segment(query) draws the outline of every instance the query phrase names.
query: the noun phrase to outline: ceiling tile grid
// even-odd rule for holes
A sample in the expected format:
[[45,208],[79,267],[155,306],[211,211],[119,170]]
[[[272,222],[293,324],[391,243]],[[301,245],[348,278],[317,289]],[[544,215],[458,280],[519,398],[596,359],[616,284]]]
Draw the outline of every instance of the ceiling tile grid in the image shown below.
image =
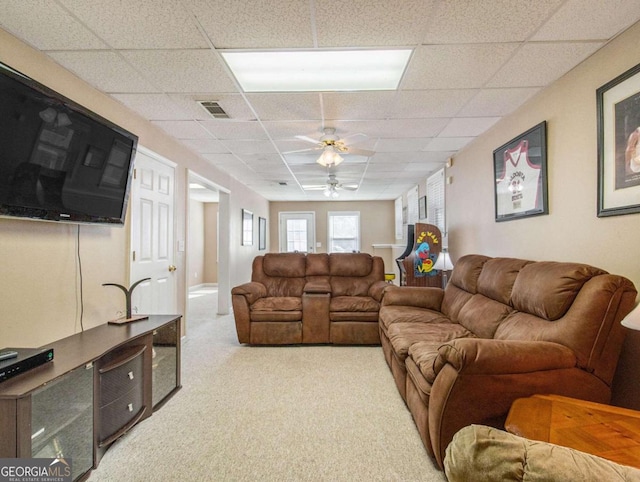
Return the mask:
[[[552,83],[640,19],[640,3],[636,0],[497,0],[490,2],[422,0],[387,1],[379,0],[243,0],[138,0],[129,3],[122,0],[0,0],[0,26],[50,57],[64,67],[157,126],[210,163],[271,200],[326,200],[321,191],[303,191],[301,183],[325,184],[329,172],[317,163],[325,128],[335,128],[335,138],[345,145],[344,162],[333,170],[340,182],[359,183],[358,191],[340,193],[340,199],[394,199],[435,170],[442,168],[446,160]],[[220,54],[227,49],[349,49],[358,48],[407,47],[414,49],[397,91],[243,93]],[[214,119],[197,101],[216,101],[230,118]],[[350,149],[369,150],[370,155],[348,153]]]

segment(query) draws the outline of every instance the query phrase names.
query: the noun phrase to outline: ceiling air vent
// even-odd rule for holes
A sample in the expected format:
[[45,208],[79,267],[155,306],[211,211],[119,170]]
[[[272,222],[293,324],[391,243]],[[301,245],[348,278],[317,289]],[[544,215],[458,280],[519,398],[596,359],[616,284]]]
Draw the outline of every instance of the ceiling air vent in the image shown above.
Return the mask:
[[197,101],[211,116],[217,119],[228,119],[229,115],[225,112],[218,102],[214,101]]

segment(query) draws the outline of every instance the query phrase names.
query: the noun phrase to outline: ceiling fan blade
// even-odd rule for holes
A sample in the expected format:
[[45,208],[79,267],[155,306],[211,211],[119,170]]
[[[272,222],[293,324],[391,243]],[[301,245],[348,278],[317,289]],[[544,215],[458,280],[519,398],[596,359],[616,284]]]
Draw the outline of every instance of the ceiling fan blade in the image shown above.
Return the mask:
[[317,150],[320,148],[307,148],[305,149],[301,149],[297,150],[287,151],[282,152],[282,154],[287,155],[285,154],[290,154],[306,152],[312,152]]
[[302,188],[305,190],[323,190],[327,188],[326,184],[322,184],[324,185],[302,185]]
[[354,191],[358,189],[359,187],[360,186],[356,183],[352,183],[354,184],[344,184],[340,185],[340,188],[346,190]]
[[319,144],[320,143],[317,139],[313,139],[307,136],[297,135],[296,134],[295,138],[308,142],[315,144]]
[[362,149],[360,149],[348,147],[347,148],[346,154],[359,155],[369,157],[374,155],[375,153],[376,152],[368,150]]

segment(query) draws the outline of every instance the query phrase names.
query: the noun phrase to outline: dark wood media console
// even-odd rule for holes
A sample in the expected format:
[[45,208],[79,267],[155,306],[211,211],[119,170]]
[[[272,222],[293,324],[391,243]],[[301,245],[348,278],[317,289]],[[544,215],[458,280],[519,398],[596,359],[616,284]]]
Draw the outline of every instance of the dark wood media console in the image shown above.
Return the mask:
[[62,457],[72,459],[74,480],[85,479],[98,464],[110,444],[162,406],[180,387],[180,315],[152,315],[147,319],[121,325],[104,324],[47,345],[43,348],[55,348],[53,361],[0,383],[0,458]]

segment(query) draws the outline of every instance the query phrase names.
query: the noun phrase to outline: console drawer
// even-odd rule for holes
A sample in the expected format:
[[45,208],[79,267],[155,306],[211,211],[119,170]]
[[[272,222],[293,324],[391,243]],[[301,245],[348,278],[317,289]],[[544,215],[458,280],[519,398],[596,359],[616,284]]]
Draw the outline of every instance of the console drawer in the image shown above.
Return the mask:
[[111,361],[100,368],[100,401],[99,406],[103,407],[118,399],[124,394],[129,392],[135,387],[139,387],[141,392],[143,385],[143,354],[146,348],[144,345],[138,346],[136,345],[122,350],[116,354]]
[[99,441],[104,443],[133,420],[141,416],[145,408],[143,405],[143,396],[142,383],[135,387],[129,392],[100,409],[100,416]]

